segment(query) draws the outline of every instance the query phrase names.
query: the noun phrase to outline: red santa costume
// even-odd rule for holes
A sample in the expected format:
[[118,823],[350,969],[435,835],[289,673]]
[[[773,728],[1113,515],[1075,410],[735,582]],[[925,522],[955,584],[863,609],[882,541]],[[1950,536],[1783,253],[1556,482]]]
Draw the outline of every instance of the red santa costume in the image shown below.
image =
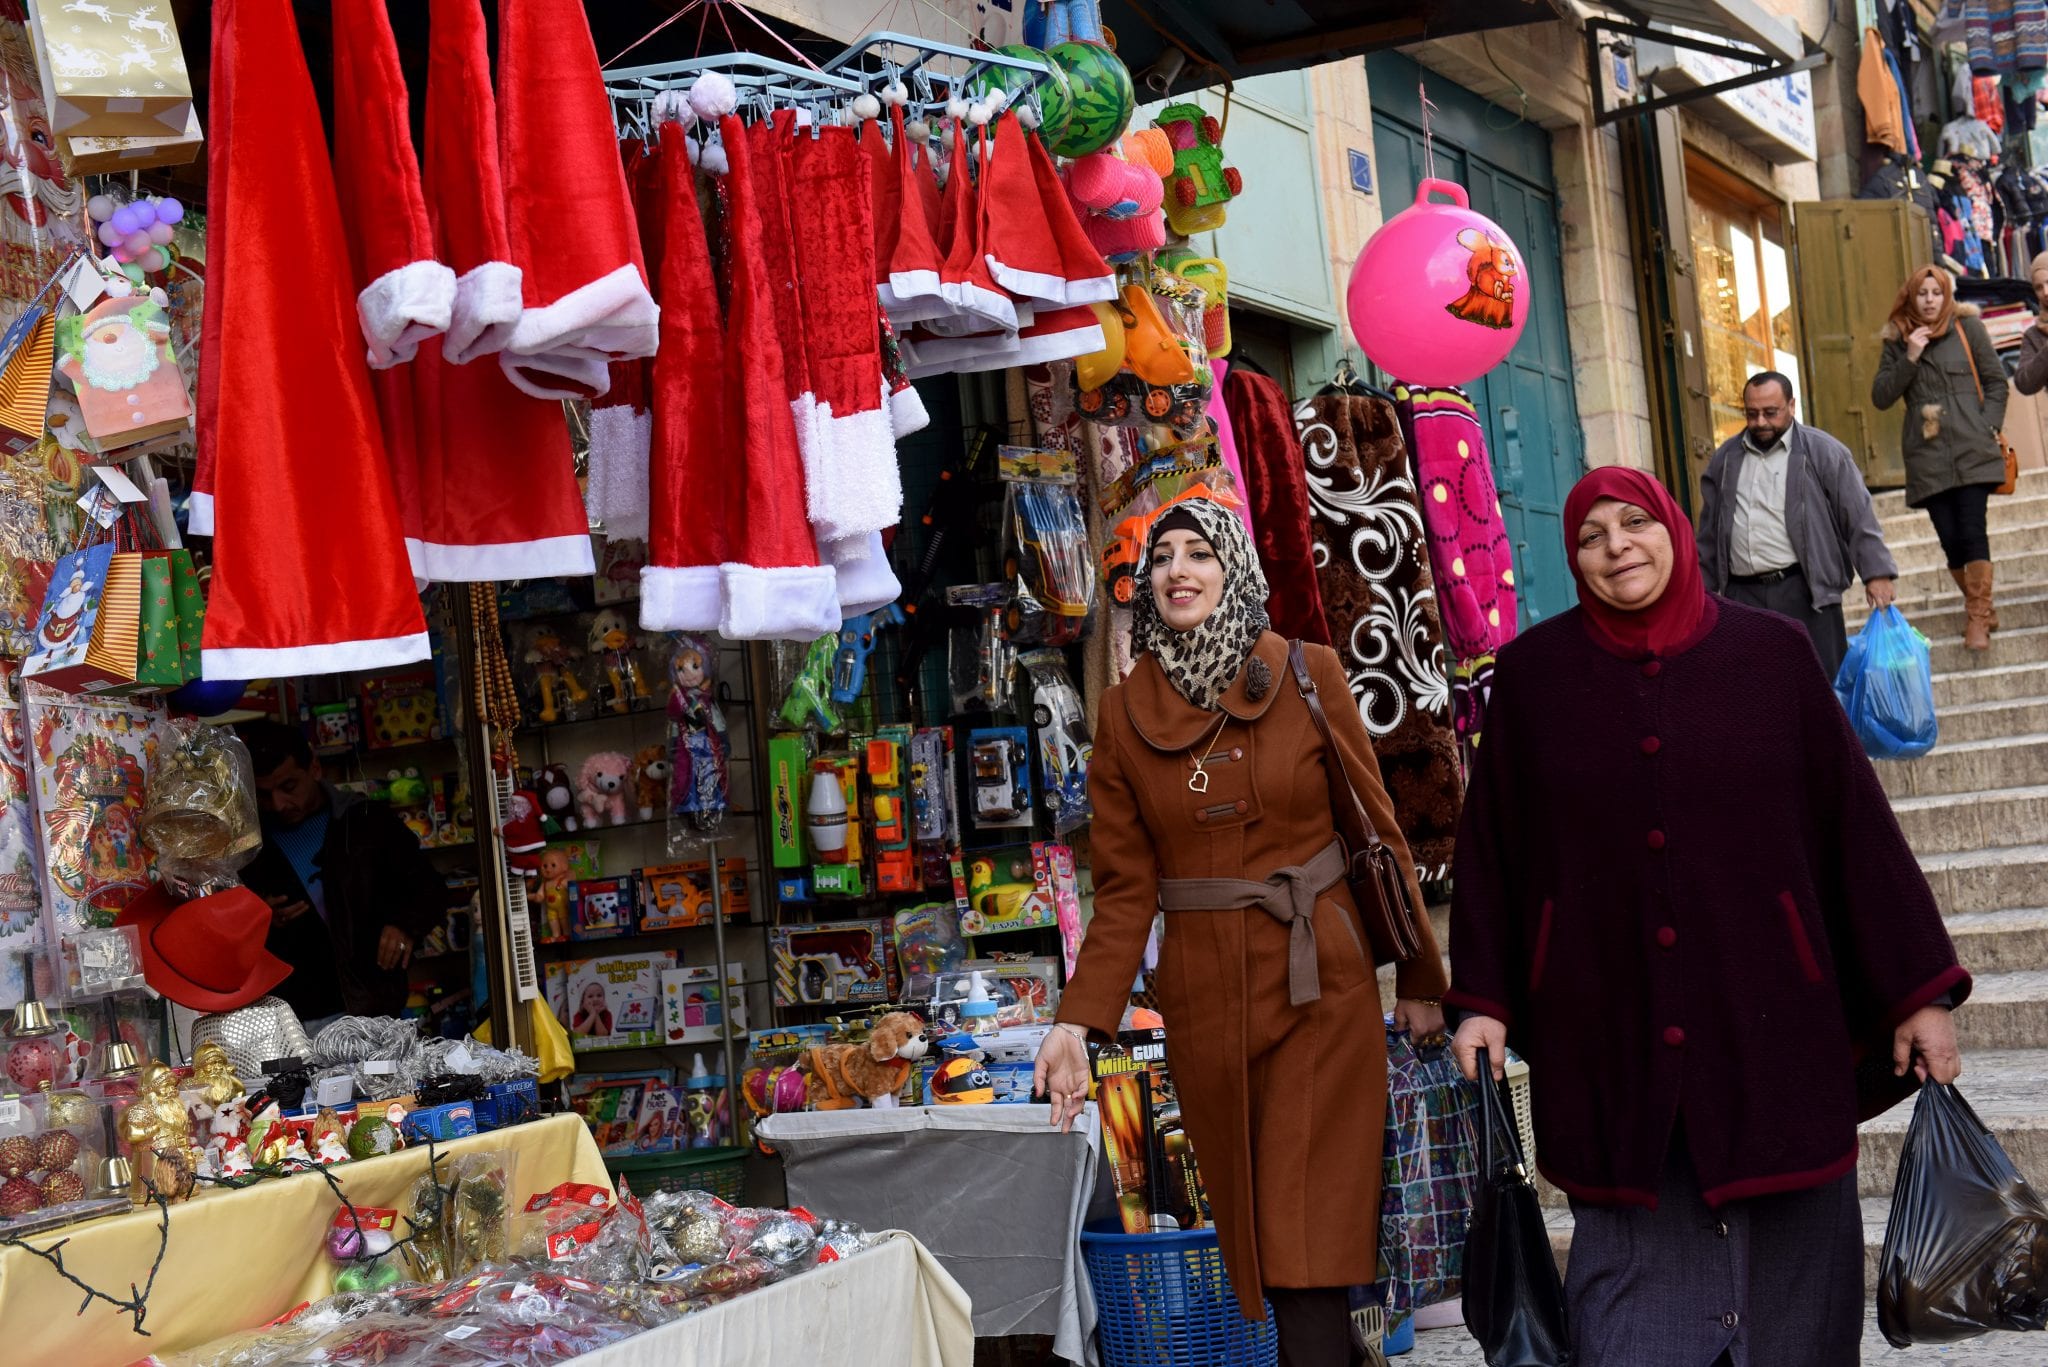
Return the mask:
[[[203,640],[203,671],[207,678],[246,679],[373,668],[427,659],[429,638],[411,579],[365,365],[352,289],[344,277],[347,251],[322,125],[290,7],[275,0],[218,0],[214,8],[209,166],[216,258],[208,289],[213,325],[201,369],[215,372],[201,387],[210,399],[214,566]],[[294,252],[276,250],[277,225],[292,224]]]
[[654,354],[659,316],[647,284],[615,133],[587,18],[580,0],[499,0],[500,153],[505,175],[505,199],[514,260],[522,270],[525,308],[500,360],[508,375],[521,389],[540,398],[591,398],[607,390],[611,361]]

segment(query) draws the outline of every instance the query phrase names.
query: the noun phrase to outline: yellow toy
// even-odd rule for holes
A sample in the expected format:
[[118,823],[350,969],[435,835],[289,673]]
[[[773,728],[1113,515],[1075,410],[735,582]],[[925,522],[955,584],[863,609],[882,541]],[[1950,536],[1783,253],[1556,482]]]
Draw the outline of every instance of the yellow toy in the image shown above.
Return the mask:
[[551,724],[561,719],[556,697],[556,687],[560,686],[571,702],[580,703],[588,701],[590,694],[570,668],[576,652],[553,626],[542,625],[533,629],[524,658],[526,663],[535,667],[542,703],[538,717],[543,724]]

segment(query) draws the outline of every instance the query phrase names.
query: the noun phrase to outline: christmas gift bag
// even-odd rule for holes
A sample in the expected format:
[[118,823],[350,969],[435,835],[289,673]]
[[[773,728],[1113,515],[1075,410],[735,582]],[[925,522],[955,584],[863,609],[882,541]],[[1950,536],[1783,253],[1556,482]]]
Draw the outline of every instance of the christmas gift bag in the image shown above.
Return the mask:
[[178,648],[185,682],[201,678],[201,641],[206,605],[196,569],[189,551],[181,548],[168,552]]
[[77,549],[59,558],[55,563],[24,669],[25,675],[59,689],[74,691],[99,674],[88,661],[115,549],[109,542]]
[[196,111],[188,111],[183,130],[177,133],[153,136],[74,136],[68,138],[69,164],[74,174],[111,174],[153,168],[184,165],[196,160],[205,143]]
[[35,792],[43,899],[51,917],[45,931],[52,945],[60,936],[112,924],[116,914],[148,886],[152,854],[140,836],[139,815],[144,803],[151,726],[164,715],[160,704],[143,700],[70,696],[30,680],[24,686],[24,703]]
[[159,550],[140,553],[140,582],[137,649],[135,679],[138,684],[162,688],[177,688],[196,675],[186,673],[179,637],[178,611],[173,580],[172,552]]
[[186,130],[191,109],[192,88],[169,0],[92,0],[82,3],[36,0],[31,4],[37,55],[54,130],[61,135],[176,137]]
[[22,999],[19,951],[35,947],[40,901],[27,749],[28,731],[18,697],[18,685],[12,666],[0,661],[0,1008],[11,1007]]
[[189,428],[193,415],[192,403],[171,345],[166,310],[143,295],[104,299],[86,313],[61,319],[57,326],[56,368],[75,391],[87,433],[105,448],[120,447]]
[[41,304],[35,304],[23,311],[0,339],[0,392],[0,425],[34,439],[43,435],[49,399],[54,318]]

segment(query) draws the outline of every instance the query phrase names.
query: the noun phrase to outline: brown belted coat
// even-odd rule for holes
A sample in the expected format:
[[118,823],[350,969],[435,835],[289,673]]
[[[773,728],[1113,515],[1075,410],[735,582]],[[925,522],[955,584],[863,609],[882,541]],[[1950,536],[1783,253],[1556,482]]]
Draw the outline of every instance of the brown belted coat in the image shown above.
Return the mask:
[[[1280,915],[1263,908],[1168,912],[1155,984],[1186,1130],[1209,1194],[1225,1262],[1245,1314],[1259,1317],[1261,1287],[1338,1287],[1375,1280],[1386,1081],[1385,1044],[1376,976],[1348,888],[1340,881],[1313,901],[1317,1000],[1290,1005],[1290,886],[1275,888]],[[1278,870],[1308,866],[1334,839],[1324,747],[1287,663],[1287,641],[1268,631],[1254,650],[1272,680],[1262,697],[1252,699],[1242,672],[1211,713],[1181,699],[1150,655],[1102,699],[1091,775],[1094,912],[1058,1016],[1108,1038],[1118,1027],[1154,919],[1160,878],[1266,880]],[[1335,652],[1310,644],[1306,655],[1352,781],[1421,907],[1411,861]],[[1427,917],[1419,917],[1425,952],[1398,973],[1402,997],[1441,997],[1447,983]],[[1205,744],[1207,792],[1190,790],[1195,750]]]

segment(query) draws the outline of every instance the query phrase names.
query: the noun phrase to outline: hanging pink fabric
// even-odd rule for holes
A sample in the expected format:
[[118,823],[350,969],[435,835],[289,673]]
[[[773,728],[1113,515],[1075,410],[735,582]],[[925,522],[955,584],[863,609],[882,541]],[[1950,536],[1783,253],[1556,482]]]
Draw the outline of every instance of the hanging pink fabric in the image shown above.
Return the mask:
[[1394,394],[1414,464],[1438,599],[1448,644],[1461,662],[1495,654],[1517,631],[1517,603],[1509,540],[1503,522],[1482,428],[1470,399],[1458,388],[1430,389],[1397,385]]

